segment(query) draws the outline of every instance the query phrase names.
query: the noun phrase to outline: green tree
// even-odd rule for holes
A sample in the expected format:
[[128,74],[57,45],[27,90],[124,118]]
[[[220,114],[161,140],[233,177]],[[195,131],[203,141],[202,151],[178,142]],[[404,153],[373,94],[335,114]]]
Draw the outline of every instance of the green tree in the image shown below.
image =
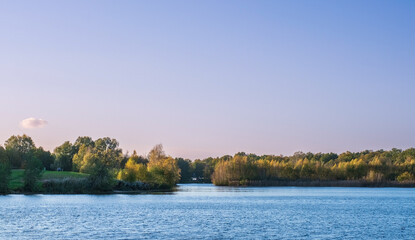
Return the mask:
[[149,161],[145,157],[141,156],[139,156],[135,150],[134,150],[132,155],[130,157],[135,163],[142,164],[146,165]]
[[[208,183],[212,182],[211,181],[211,177],[214,171],[215,167],[215,166],[220,160],[216,158],[212,158],[210,157],[208,158],[203,160],[203,172],[202,178],[203,182]],[[201,170],[199,170],[202,166],[196,166],[199,164],[196,164],[195,168],[195,172],[199,172]],[[224,159],[228,159],[228,160],[232,158],[232,157],[227,155],[221,158],[223,161]],[[195,174],[198,175],[199,173]]]
[[35,157],[33,155],[33,157],[26,161],[25,165],[24,178],[24,190],[29,192],[33,192],[38,190],[36,183],[41,179],[43,166],[41,161]]
[[90,183],[90,188],[94,191],[99,191],[97,192],[106,191],[110,191],[112,187],[113,181],[113,174],[108,167],[102,157],[99,153],[88,153],[85,157],[85,161],[86,163],[84,172],[90,173],[88,179]]
[[38,147],[40,148],[35,149],[33,155],[42,162],[43,167],[47,170],[52,170],[55,159],[53,155],[49,151],[45,151],[42,147]]
[[[123,158],[122,154],[122,150],[118,148],[118,142],[110,140],[111,141],[107,141],[109,138],[105,139],[98,139],[95,144],[95,148],[88,148],[84,145],[82,145],[78,153],[74,156],[74,160],[76,159],[75,163],[79,168],[80,172],[87,173],[92,173],[95,166],[101,165],[106,166],[107,169],[112,170],[120,168],[120,164]],[[99,160],[99,164],[97,164],[97,160]]]
[[111,190],[113,180],[117,173],[120,168],[121,164],[123,158],[122,151],[118,146],[118,142],[114,139],[106,138],[101,138],[96,140],[93,148],[88,148],[82,158],[79,168],[80,172],[86,173],[90,174],[89,179],[91,183],[91,188],[95,191],[107,191]]
[[68,141],[66,141],[61,145],[55,148],[54,151],[55,159],[54,168],[59,168],[65,171],[71,171],[72,169],[72,159],[74,155],[74,149],[72,144]]
[[192,162],[193,176],[194,177],[199,180],[204,180],[205,173],[204,171],[207,164],[205,163],[207,162],[197,159],[196,160]]
[[335,153],[328,153],[324,154],[321,154],[321,157],[322,158],[318,159],[324,163],[326,163],[332,160],[334,160],[338,158],[338,155]]
[[300,172],[300,176],[302,179],[311,180],[313,178],[314,170],[311,163],[307,160],[309,159],[304,159],[303,162]]
[[9,159],[4,148],[0,146],[0,194],[4,194],[9,192],[8,186],[9,182],[11,173],[11,168]]
[[78,149],[77,153],[75,153],[72,159],[72,171],[74,171],[79,172],[82,166],[85,164],[84,159],[87,153],[91,152],[94,149],[91,147],[86,146],[88,145],[80,145],[78,148]]
[[180,168],[181,176],[180,182],[185,183],[191,181],[192,175],[191,161],[187,159],[186,160],[182,158],[176,158],[177,163],[179,168]]
[[28,136],[24,134],[25,135],[11,136],[5,143],[5,148],[12,165],[13,168],[23,168],[25,161],[29,158],[36,147],[32,139]]
[[86,154],[94,149],[95,145],[95,142],[91,139],[93,138],[85,136],[83,137],[78,137],[73,145],[73,150],[74,154],[72,158],[72,171],[80,171],[81,166],[83,165],[83,161]]
[[159,159],[158,161],[154,162],[150,161],[148,165],[148,171],[151,177],[154,182],[161,186],[169,187],[173,187],[175,184],[179,182],[180,178],[180,169],[178,166],[176,161],[171,157],[166,157],[163,159]]
[[119,144],[117,140],[108,138],[109,137],[104,137],[106,138],[101,138],[96,140],[95,143],[95,147],[93,148],[93,152],[99,154],[103,161],[103,164],[107,166],[108,168],[113,169],[120,169],[122,160],[123,160],[122,149],[118,148]]
[[80,147],[80,146],[84,146],[93,148],[95,144],[91,137],[83,136],[85,137],[78,137],[73,145],[75,153],[76,151],[77,153]]
[[149,154],[149,162],[147,166],[148,171],[151,177],[152,181],[159,185],[167,187],[171,187],[175,185],[180,179],[180,169],[178,166],[176,161],[172,157],[166,156],[163,150],[163,145],[159,144],[152,149]]

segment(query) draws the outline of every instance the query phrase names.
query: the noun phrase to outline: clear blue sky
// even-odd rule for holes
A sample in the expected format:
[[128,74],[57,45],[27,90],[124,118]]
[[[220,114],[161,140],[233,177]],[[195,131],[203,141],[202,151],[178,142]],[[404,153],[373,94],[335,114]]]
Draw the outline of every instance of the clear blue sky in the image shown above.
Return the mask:
[[[237,1],[0,1],[0,100],[1,104],[0,143],[12,135],[27,133],[34,139],[36,144],[50,150],[67,140],[74,141],[77,136],[112,137],[117,139],[123,149],[144,154],[155,144],[162,143],[168,154],[194,159],[235,153],[239,151],[261,154],[291,154],[296,151],[333,152],[415,147],[415,1]],[[28,117],[44,119],[49,123],[44,128],[24,129],[18,123]]]

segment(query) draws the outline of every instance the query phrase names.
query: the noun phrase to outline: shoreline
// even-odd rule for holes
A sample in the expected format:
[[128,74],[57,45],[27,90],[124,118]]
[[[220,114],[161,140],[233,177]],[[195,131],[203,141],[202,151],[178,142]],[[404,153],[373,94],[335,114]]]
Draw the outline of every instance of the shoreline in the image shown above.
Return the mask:
[[[400,183],[398,182],[376,182],[354,181],[341,180],[343,181],[252,181],[244,182],[244,184],[233,182],[228,185],[217,185],[210,183],[181,183],[181,185],[194,184],[211,184],[217,187],[291,187],[330,187],[337,188],[335,187],[352,188],[415,188],[415,182]],[[42,191],[32,192],[12,191],[6,194],[0,194],[0,196],[13,195],[35,195],[39,194],[44,195],[115,195],[119,194],[124,195],[163,194],[172,194],[177,191],[177,186],[173,187],[175,188],[167,189],[139,190],[133,190],[129,191],[125,190],[116,190],[105,192],[71,192],[67,193],[63,192],[52,192]]]
[[40,191],[34,192],[30,192],[12,191],[6,194],[0,194],[0,196],[13,195],[39,195],[37,194],[46,195],[106,195],[127,194],[131,195],[152,194],[171,194],[176,190],[174,189],[162,189],[158,190],[143,190],[125,191],[117,190],[106,192],[82,192],[77,193],[51,192]]

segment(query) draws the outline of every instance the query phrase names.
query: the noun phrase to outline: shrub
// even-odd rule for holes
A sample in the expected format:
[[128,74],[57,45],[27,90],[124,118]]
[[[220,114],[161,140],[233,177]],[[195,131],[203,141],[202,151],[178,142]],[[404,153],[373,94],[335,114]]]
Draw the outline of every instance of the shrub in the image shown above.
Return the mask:
[[91,191],[90,182],[85,178],[65,178],[63,179],[55,179],[47,180],[43,181],[42,186],[44,192],[51,193],[87,193]]
[[158,189],[159,187],[153,184],[141,182],[141,181],[130,182],[126,181],[117,180],[114,188],[115,190],[124,191],[132,191],[149,190]]

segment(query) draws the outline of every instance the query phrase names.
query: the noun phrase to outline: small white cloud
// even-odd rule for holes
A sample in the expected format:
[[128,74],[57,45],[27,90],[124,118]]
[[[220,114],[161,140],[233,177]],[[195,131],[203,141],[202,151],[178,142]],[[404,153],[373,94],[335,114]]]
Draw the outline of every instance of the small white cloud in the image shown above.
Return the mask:
[[37,128],[41,128],[45,126],[48,122],[42,119],[38,119],[31,117],[32,118],[28,118],[21,121],[20,125],[24,128],[28,129]]

